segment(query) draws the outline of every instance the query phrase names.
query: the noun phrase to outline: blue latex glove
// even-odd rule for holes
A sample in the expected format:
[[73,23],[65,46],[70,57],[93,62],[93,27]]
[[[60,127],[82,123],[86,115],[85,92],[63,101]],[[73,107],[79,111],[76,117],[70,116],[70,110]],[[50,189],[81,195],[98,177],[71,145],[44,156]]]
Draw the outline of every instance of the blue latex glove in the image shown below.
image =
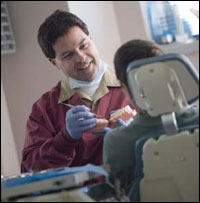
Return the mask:
[[121,109],[116,109],[118,110],[114,110],[109,113],[111,115],[116,112],[120,110]]
[[128,119],[130,120],[125,121],[119,118],[118,120],[117,118],[117,125],[120,126],[128,126],[133,120],[133,118]]
[[[132,118],[127,121],[125,121],[121,119],[117,119],[117,124],[119,127],[122,126],[128,126],[130,123],[131,122],[133,121],[133,118]],[[113,131],[113,128],[105,127],[103,131],[101,132],[93,133],[94,135],[101,136],[105,136],[106,134],[107,133],[111,131],[112,129]]]
[[78,105],[74,107],[73,107],[67,112],[66,117],[66,128],[70,136],[74,139],[78,139],[82,137],[84,131],[90,130],[91,129],[95,127],[96,123],[96,118],[94,118],[94,114],[90,112],[90,108],[87,107],[83,105]]
[[106,134],[107,133],[111,131],[112,129],[113,128],[105,127],[102,132],[97,132],[93,133],[94,135],[101,136],[105,136]]
[[[125,121],[119,118],[118,120],[117,118],[117,124],[119,127],[122,126],[128,126],[133,120],[133,118],[131,118],[127,121]],[[107,133],[111,131],[112,129],[113,131],[113,128],[105,127],[103,131],[101,132],[93,133],[94,135],[101,136],[105,136],[106,134]],[[110,115],[120,110],[119,108],[118,110],[114,110],[110,112]]]
[[[120,126],[128,126],[133,120],[133,118],[128,119],[130,120],[125,121],[119,118],[118,120],[117,118],[117,125]],[[116,112],[120,110],[120,109],[112,111],[111,110],[110,115],[111,115]]]

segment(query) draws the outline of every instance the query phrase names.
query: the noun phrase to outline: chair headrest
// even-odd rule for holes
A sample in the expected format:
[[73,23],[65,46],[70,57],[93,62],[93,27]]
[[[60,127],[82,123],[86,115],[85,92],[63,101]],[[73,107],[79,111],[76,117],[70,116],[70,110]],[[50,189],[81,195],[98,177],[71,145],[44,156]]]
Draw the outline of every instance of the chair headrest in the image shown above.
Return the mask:
[[127,75],[128,83],[131,95],[133,101],[138,107],[152,116],[160,115],[165,113],[176,112],[184,108],[189,104],[191,104],[196,101],[199,97],[199,78],[198,73],[188,58],[183,55],[175,54],[165,54],[167,55],[153,57],[139,60],[130,63],[127,69]]

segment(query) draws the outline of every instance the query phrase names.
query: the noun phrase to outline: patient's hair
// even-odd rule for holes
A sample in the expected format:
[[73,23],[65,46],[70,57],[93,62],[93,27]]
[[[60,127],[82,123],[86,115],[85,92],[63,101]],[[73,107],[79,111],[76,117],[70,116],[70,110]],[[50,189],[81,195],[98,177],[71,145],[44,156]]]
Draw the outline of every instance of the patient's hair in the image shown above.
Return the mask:
[[78,26],[86,35],[90,35],[87,27],[85,23],[79,18],[75,15],[71,13],[59,10],[56,10],[56,11],[46,18],[44,22],[40,25],[37,36],[38,42],[43,52],[47,58],[55,58],[55,52],[53,48],[54,43],[56,42],[58,38],[64,35],[68,32],[70,28],[74,26]]
[[137,40],[132,40],[127,42],[120,47],[119,48],[115,54],[114,59],[114,64],[117,77],[121,83],[122,84],[124,84],[128,86],[127,78],[126,74],[126,70],[130,62],[140,59],[151,57],[163,55],[164,53],[158,46],[158,45],[153,42],[149,41],[136,39]]

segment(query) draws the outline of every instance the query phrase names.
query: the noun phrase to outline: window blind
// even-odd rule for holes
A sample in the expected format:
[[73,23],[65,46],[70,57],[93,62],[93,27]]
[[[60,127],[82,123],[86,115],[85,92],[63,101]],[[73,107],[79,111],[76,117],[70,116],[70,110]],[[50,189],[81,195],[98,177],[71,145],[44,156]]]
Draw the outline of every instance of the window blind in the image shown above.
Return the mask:
[[13,35],[12,28],[10,22],[10,20],[7,8],[6,1],[1,1],[1,55],[6,54],[14,53],[16,50],[15,43]]

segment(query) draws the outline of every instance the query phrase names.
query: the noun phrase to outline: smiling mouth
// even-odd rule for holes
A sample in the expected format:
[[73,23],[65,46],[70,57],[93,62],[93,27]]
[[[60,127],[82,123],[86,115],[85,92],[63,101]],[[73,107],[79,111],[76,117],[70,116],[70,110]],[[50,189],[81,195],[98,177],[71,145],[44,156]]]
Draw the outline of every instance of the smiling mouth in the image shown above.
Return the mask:
[[80,71],[84,71],[88,70],[88,69],[90,66],[92,62],[91,60],[90,62],[84,65],[83,67],[77,69]]

